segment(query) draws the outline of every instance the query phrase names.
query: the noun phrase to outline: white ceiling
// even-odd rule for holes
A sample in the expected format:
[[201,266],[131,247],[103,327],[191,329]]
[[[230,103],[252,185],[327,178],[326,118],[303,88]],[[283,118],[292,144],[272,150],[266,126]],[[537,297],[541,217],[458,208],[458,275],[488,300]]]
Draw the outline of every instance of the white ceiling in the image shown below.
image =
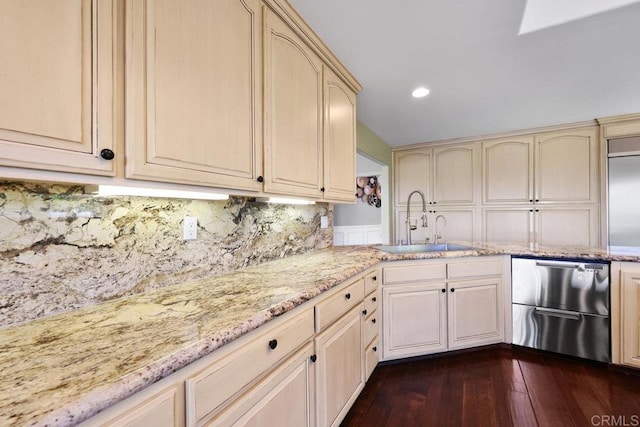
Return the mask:
[[[358,119],[392,146],[461,137],[473,136],[587,120],[613,115],[640,112],[640,2],[518,36],[527,0],[405,0],[394,2],[386,0],[288,0],[364,86],[358,97]],[[411,91],[422,84],[432,91],[426,98],[415,99],[410,96]]]

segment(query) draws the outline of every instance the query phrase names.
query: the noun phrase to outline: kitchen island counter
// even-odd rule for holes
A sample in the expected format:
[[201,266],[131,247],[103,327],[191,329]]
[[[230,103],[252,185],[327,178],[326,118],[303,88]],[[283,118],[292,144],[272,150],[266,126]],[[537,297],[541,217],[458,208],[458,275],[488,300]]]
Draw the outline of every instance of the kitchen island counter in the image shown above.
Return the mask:
[[110,301],[96,306],[45,318],[0,330],[0,365],[2,369],[0,389],[0,425],[64,425],[75,424],[120,401],[328,290],[348,279],[384,261],[509,254],[640,262],[640,249],[550,247],[536,248],[511,245],[467,242],[474,250],[409,254],[388,254],[370,246],[335,247],[306,253],[156,291]]

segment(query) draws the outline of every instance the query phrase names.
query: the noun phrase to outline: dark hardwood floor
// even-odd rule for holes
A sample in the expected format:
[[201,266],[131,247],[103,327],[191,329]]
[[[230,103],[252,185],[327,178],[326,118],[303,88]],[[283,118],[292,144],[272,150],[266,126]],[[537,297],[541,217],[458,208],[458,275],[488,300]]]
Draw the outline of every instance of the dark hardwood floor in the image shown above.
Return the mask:
[[599,427],[620,426],[629,427],[640,426],[640,376],[616,370],[600,364],[524,349],[497,346],[462,354],[378,366],[341,426],[563,426],[595,426]]

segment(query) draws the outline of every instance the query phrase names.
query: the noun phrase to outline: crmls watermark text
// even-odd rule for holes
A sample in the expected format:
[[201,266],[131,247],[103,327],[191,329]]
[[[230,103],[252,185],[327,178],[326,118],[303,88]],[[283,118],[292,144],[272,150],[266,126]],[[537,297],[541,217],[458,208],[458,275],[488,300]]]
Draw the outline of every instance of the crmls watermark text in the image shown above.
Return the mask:
[[624,416],[626,415],[612,415],[604,414],[602,415],[595,415],[591,417],[591,422],[592,426],[599,427],[636,427],[640,426],[640,416],[638,415]]

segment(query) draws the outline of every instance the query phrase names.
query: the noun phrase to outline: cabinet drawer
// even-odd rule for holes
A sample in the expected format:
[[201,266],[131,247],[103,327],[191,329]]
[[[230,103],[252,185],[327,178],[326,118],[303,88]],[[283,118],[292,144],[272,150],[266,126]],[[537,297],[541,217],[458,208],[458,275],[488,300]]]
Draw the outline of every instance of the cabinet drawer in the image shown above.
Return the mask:
[[326,300],[321,302],[315,306],[315,319],[316,333],[320,331],[338,319],[363,300],[364,296],[364,279],[360,279],[337,293],[333,296]]
[[365,345],[368,345],[378,334],[380,322],[379,316],[380,317],[378,312],[374,312],[373,314],[366,318],[364,328]]
[[378,273],[379,272],[375,271],[365,276],[364,281],[365,279],[365,295],[367,295],[372,292],[378,288],[378,279],[377,275]]
[[379,354],[378,341],[377,339],[365,350],[365,381],[368,380],[371,374],[377,365],[379,360]]
[[415,265],[388,267],[383,268],[383,283],[386,284],[403,283],[424,281],[444,279],[446,276],[446,263],[441,264]]
[[482,276],[490,276],[501,275],[504,267],[504,260],[491,260],[493,261],[469,262],[449,264],[447,267],[448,279],[475,278]]
[[228,355],[200,373],[186,380],[187,406],[187,425],[194,425],[210,415],[231,397],[273,366],[280,360],[311,339],[313,335],[313,310],[309,308],[298,315],[262,334],[251,342]]
[[373,313],[378,307],[380,299],[379,293],[380,292],[376,291],[367,295],[365,298],[365,304],[364,304],[366,312],[369,314]]

